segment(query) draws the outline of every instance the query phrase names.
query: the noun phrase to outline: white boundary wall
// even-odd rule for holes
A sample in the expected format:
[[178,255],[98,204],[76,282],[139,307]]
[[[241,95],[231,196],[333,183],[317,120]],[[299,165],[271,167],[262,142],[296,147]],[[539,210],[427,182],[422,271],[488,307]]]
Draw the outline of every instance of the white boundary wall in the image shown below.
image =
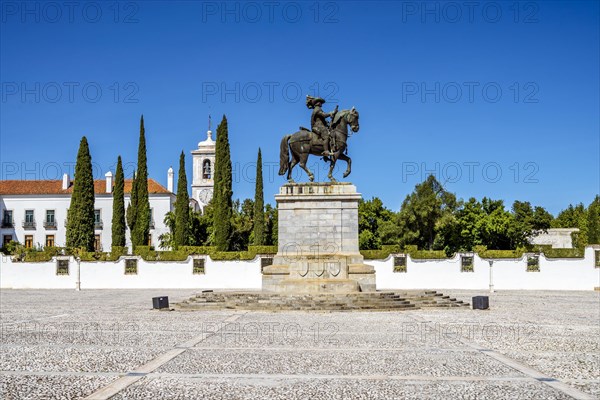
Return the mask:
[[414,260],[407,256],[407,273],[393,273],[393,260],[391,256],[384,260],[369,260],[365,262],[374,265],[376,272],[377,290],[394,289],[464,289],[489,290],[492,284],[493,290],[592,290],[596,287],[600,287],[600,268],[594,268],[595,258],[595,248],[587,246],[583,258],[546,259],[542,253],[539,258],[539,272],[527,272],[527,256],[517,259],[494,259],[491,269],[489,259],[483,259],[474,253],[473,272],[461,272],[460,254],[451,259],[437,260]]
[[[193,274],[193,260],[189,256],[187,261],[179,262],[151,262],[138,258],[137,275],[125,275],[125,261],[122,257],[118,262],[81,262],[79,266],[80,272],[80,286],[82,290],[89,289],[133,289],[152,288],[243,289],[261,289],[262,283],[260,261],[258,257],[251,261],[214,261],[206,256],[205,261],[205,274]],[[75,289],[77,282],[78,263],[71,257],[69,261],[69,275],[56,275],[57,263],[55,259],[49,262],[31,263],[13,262],[7,257],[3,257],[0,268],[0,288],[23,289],[27,288],[54,289]]]
[[[592,290],[600,285],[600,268],[594,268],[595,256],[593,247],[587,247],[584,259],[546,259],[542,253],[539,258],[540,272],[527,272],[527,258],[494,260],[491,271],[489,261],[474,254],[474,272],[461,272],[460,254],[451,259],[435,260],[414,260],[407,256],[407,273],[393,273],[393,260],[391,256],[384,260],[366,260],[367,264],[374,265],[376,272],[377,290],[396,289],[470,289],[483,290],[490,289],[490,275],[494,290]],[[192,274],[193,262],[191,257],[182,262],[148,262],[138,258],[138,274],[125,276],[125,262],[123,258],[116,262],[80,262],[80,273],[81,289],[134,288],[174,288],[260,290],[262,283],[260,256],[250,261],[215,261],[205,256],[205,274]],[[0,262],[0,288],[71,289],[76,289],[78,264],[71,256],[69,262],[69,275],[56,275],[57,262],[54,258],[51,262],[33,263],[13,262],[9,257],[3,256]]]

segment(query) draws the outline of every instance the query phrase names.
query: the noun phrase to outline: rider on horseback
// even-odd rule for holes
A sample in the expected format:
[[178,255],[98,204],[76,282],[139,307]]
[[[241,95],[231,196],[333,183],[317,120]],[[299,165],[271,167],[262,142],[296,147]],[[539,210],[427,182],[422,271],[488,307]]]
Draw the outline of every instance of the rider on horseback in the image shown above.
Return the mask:
[[324,98],[314,97],[307,95],[306,98],[306,107],[313,110],[311,117],[311,130],[317,134],[324,142],[324,147],[323,156],[333,156],[330,146],[331,134],[330,135],[329,125],[326,119],[329,116],[333,121],[333,118],[337,112],[338,108],[337,105],[333,112],[329,113],[324,112],[321,107],[325,102]]

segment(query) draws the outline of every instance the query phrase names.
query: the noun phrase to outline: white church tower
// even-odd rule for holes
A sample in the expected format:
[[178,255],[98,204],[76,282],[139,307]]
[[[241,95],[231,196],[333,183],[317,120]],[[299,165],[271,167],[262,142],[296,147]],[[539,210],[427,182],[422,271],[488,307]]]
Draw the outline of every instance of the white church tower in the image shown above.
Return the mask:
[[211,124],[211,119],[209,115],[209,124],[207,134],[207,139],[198,143],[198,148],[191,151],[193,159],[192,198],[197,201],[202,209],[206,206],[213,196],[215,155],[216,149],[216,144],[212,137]]

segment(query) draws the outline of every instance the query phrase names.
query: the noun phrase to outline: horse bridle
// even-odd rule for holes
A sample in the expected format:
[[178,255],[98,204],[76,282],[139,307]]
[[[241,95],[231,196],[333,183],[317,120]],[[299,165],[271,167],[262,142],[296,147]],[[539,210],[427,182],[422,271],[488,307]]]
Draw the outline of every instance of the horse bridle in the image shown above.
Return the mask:
[[[354,114],[356,111],[354,107],[350,110],[345,113],[344,118],[349,125],[351,125],[351,123],[348,119],[348,117],[350,114]],[[348,137],[350,137],[356,133],[351,129],[350,129],[347,134]]]

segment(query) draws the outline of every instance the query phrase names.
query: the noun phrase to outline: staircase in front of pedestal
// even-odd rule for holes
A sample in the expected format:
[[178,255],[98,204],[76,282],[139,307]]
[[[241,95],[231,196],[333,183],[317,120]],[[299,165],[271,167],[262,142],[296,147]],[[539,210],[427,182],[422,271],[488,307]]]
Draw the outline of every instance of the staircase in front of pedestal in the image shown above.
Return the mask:
[[271,311],[395,311],[408,310],[426,307],[468,307],[469,304],[434,291],[392,291],[345,293],[302,294],[286,294],[259,292],[213,292],[207,291],[192,297],[175,305],[176,309],[183,310],[221,310],[225,309],[240,310]]

